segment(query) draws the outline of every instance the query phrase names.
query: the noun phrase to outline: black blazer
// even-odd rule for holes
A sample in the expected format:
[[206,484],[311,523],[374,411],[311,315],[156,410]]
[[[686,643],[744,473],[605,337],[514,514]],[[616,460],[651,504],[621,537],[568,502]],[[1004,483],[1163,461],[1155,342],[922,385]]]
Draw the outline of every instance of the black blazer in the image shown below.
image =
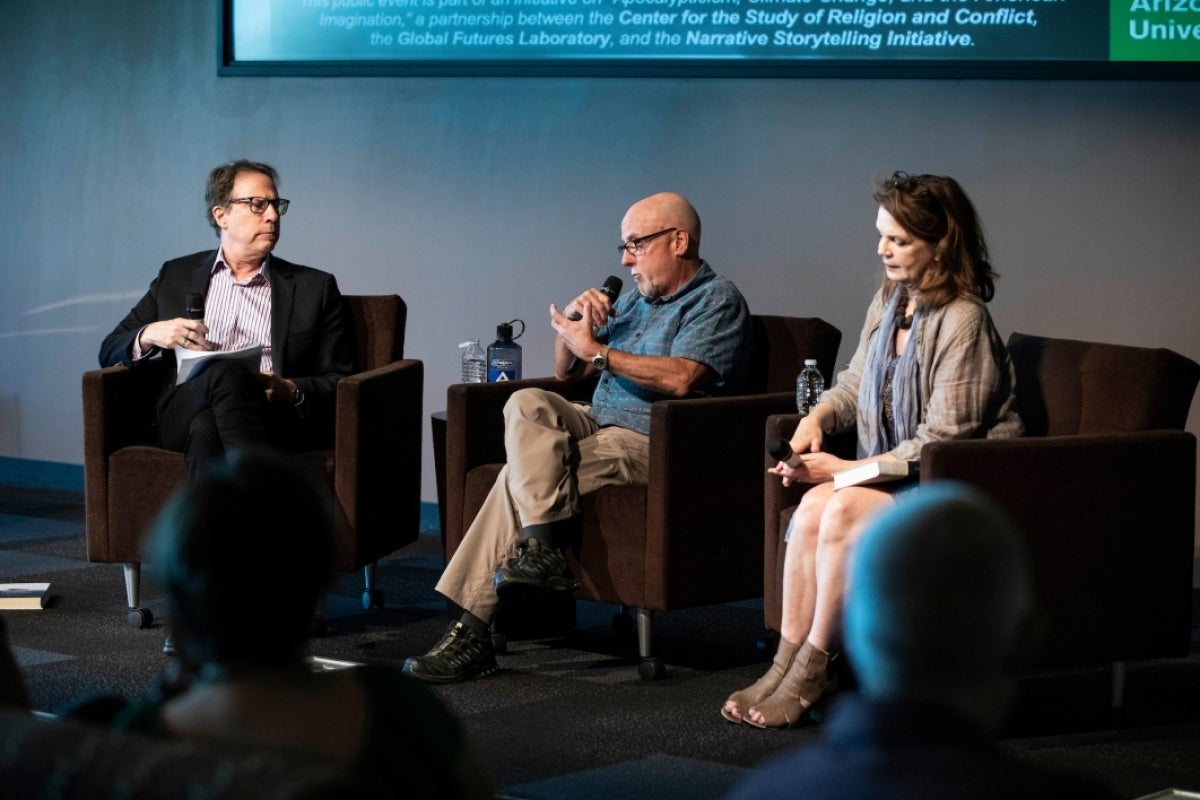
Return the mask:
[[[306,399],[301,408],[305,416],[319,415],[327,419],[332,419],[337,381],[354,371],[352,322],[333,275],[323,271],[291,263],[272,255],[269,266],[272,302],[272,363],[275,372],[296,382]],[[140,301],[104,340],[98,353],[101,367],[123,364],[134,367],[131,355],[135,337],[144,326],[153,322],[185,316],[186,295],[192,291],[207,295],[209,279],[217,251],[205,251],[166,262]],[[161,351],[167,366],[162,393],[174,386],[176,371],[174,351]]]

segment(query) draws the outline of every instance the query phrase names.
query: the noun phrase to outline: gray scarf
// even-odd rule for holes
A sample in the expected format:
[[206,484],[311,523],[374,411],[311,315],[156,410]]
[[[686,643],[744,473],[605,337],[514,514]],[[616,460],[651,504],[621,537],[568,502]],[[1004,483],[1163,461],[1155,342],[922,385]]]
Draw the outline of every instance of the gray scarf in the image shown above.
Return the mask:
[[870,343],[861,381],[858,399],[859,413],[858,458],[864,458],[882,454],[896,447],[900,442],[914,437],[919,423],[919,414],[922,406],[917,353],[917,335],[922,319],[920,307],[914,314],[909,341],[896,366],[892,381],[892,407],[895,430],[895,441],[889,434],[889,427],[883,417],[882,398],[883,381],[892,352],[894,325],[900,302],[905,296],[904,291],[895,291],[890,299],[874,336]]

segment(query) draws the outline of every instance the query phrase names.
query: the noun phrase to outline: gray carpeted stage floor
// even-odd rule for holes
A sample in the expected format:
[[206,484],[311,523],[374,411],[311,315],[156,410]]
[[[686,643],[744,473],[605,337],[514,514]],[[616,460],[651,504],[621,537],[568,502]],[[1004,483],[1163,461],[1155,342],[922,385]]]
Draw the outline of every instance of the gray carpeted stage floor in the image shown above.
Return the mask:
[[[649,683],[636,676],[633,636],[614,636],[610,627],[615,608],[578,602],[575,634],[565,638],[512,641],[496,677],[436,689],[447,705],[460,716],[506,798],[717,798],[762,758],[814,739],[820,727],[768,732],[724,723],[717,710],[728,693],[755,680],[765,666],[754,645],[761,628],[761,604],[751,602],[670,613],[656,619],[656,650],[668,663],[668,678]],[[50,581],[52,600],[43,611],[5,611],[11,638],[37,710],[53,712],[80,697],[102,692],[134,696],[148,690],[169,662],[160,651],[165,631],[160,620],[144,631],[126,626],[121,567],[85,561],[82,499],[78,493],[0,486],[0,581]],[[1023,758],[1100,774],[1128,798],[1175,786],[1200,792],[1200,624],[1194,624],[1191,658],[1129,666],[1125,710],[1117,715],[1108,710],[1108,670],[1102,667],[1023,676],[1019,704],[1004,733],[1006,746]],[[434,643],[446,625],[445,607],[432,590],[442,563],[437,535],[424,534],[419,541],[380,563],[377,578],[386,598],[384,609],[362,611],[360,575],[342,576],[327,608],[328,633],[311,644],[314,655],[360,662],[378,660],[396,664]],[[271,624],[272,597],[245,597],[245,611]],[[143,575],[142,600],[160,617],[163,610],[149,567]]]

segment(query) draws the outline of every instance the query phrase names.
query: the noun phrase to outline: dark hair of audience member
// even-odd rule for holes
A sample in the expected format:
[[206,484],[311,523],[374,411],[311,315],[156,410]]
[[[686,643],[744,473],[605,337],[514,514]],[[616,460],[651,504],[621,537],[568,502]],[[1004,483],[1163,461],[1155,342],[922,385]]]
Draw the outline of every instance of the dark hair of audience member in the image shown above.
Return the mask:
[[226,461],[214,463],[171,500],[158,519],[150,550],[151,563],[168,599],[176,644],[185,667],[197,672],[294,663],[301,656],[323,594],[332,578],[334,550],[328,492],[296,465],[266,450],[233,452]]

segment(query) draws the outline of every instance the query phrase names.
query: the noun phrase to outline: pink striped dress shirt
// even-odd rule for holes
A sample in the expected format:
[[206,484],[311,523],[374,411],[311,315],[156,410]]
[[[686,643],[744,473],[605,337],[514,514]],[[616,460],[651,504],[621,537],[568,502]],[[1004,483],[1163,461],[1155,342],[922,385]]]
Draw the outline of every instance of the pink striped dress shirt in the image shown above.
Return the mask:
[[234,350],[262,344],[261,371],[272,371],[271,334],[271,300],[269,255],[255,274],[244,282],[236,281],[223,256],[223,252],[219,252],[214,265],[205,306],[205,325],[210,329],[207,338],[219,350]]

